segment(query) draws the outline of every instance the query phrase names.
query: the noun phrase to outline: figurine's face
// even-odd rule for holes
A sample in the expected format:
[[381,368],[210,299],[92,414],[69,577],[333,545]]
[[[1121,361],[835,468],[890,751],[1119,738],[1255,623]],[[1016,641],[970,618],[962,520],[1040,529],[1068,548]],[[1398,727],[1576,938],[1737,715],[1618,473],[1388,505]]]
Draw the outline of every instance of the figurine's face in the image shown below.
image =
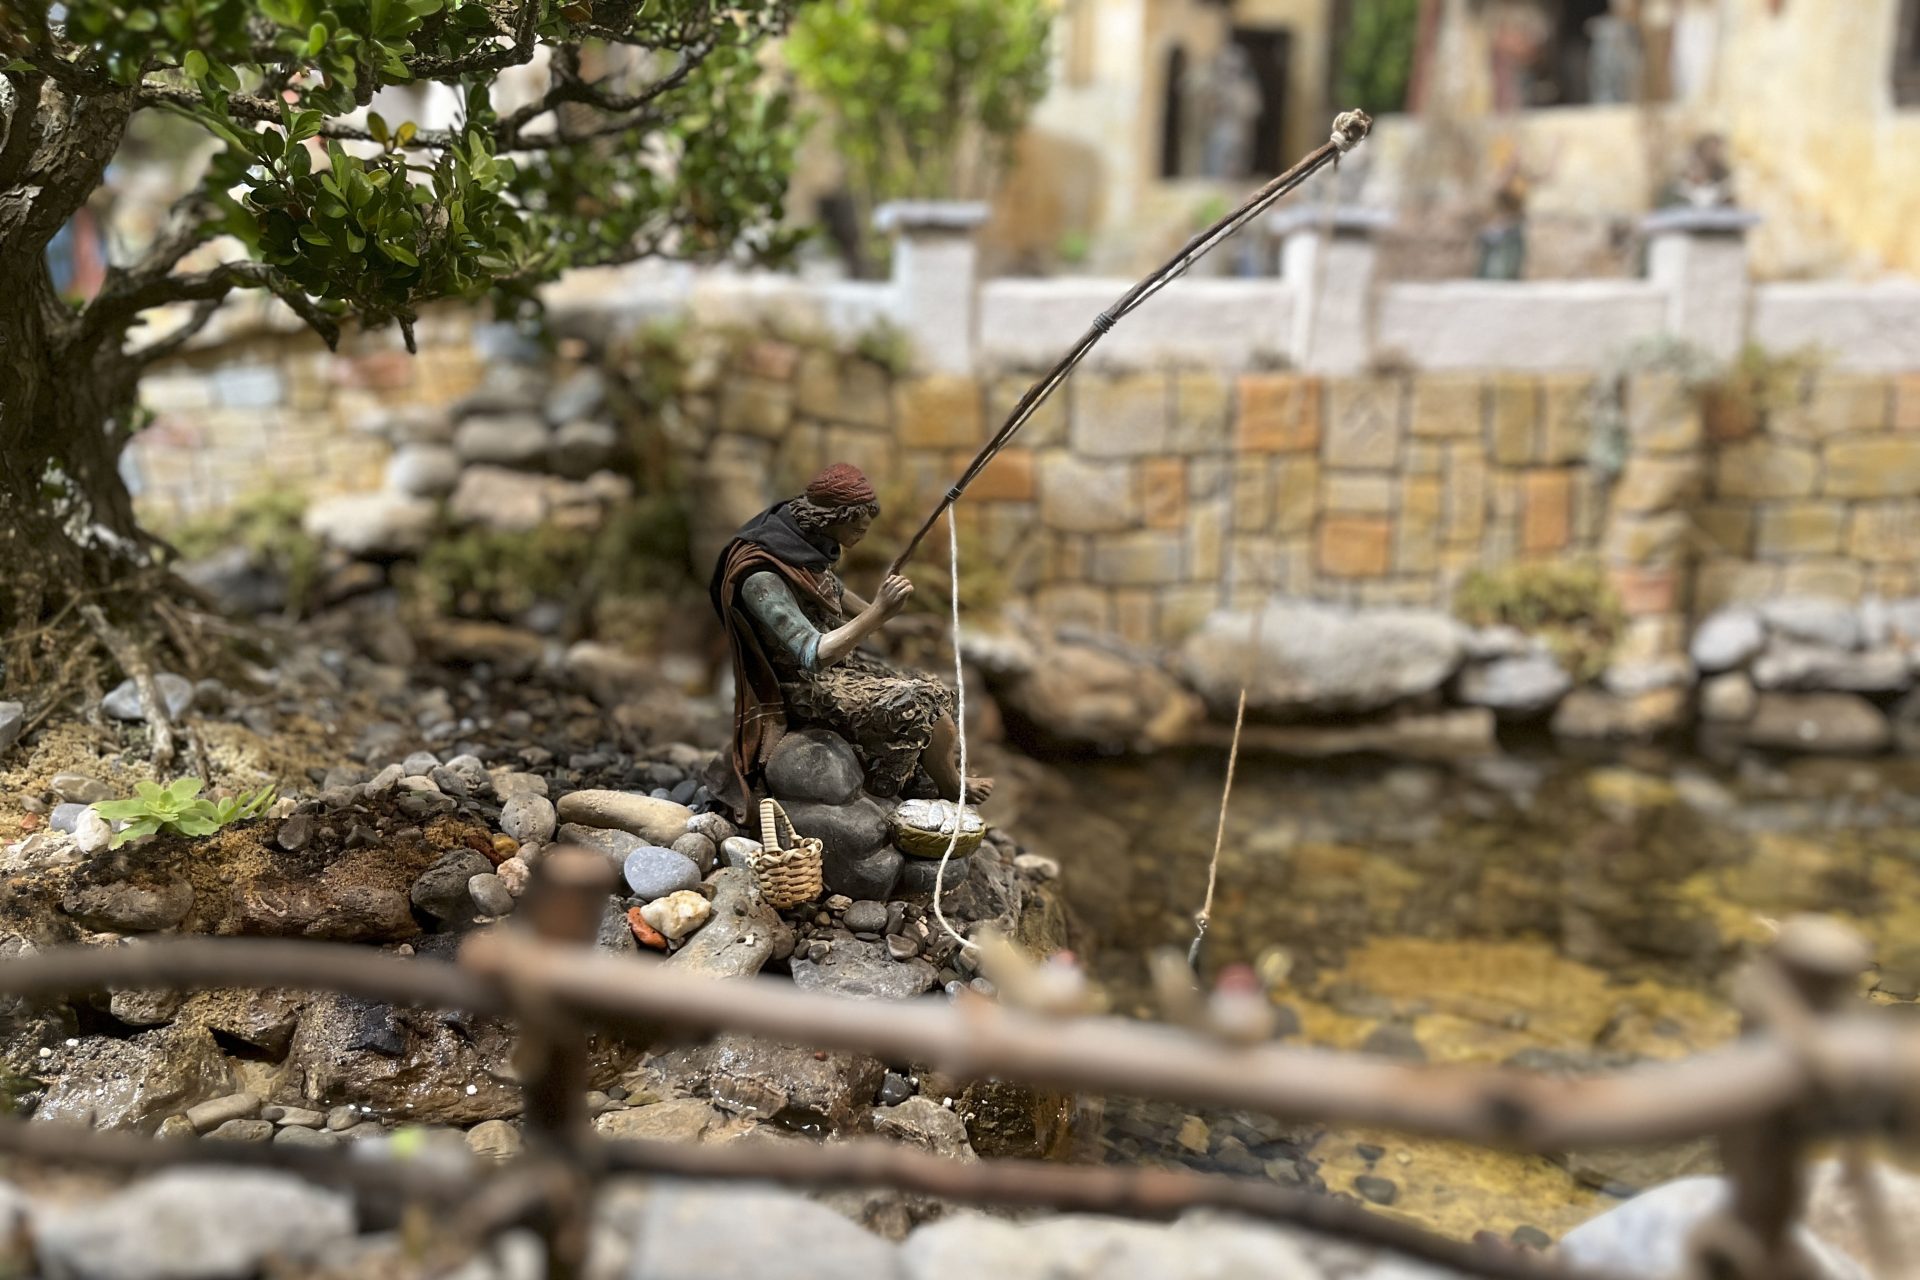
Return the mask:
[[828,527],[827,531],[830,536],[843,547],[850,547],[859,543],[865,536],[869,530],[873,521],[873,515],[864,508],[856,511],[845,520]]

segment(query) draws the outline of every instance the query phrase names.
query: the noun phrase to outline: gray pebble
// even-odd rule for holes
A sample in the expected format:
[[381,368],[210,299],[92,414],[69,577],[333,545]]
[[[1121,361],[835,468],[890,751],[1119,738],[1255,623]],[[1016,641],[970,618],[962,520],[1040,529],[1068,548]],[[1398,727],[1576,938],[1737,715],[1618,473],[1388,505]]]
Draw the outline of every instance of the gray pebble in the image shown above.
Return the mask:
[[282,850],[288,852],[297,852],[305,848],[311,840],[313,829],[313,821],[309,815],[295,814],[282,822],[275,836],[275,843]]
[[699,869],[703,875],[712,870],[717,854],[716,845],[708,836],[690,831],[673,842],[672,849],[690,859]]
[[1374,1175],[1361,1175],[1354,1180],[1354,1186],[1361,1196],[1370,1202],[1381,1205],[1391,1205],[1397,1197],[1397,1185],[1388,1179]]
[[24,704],[16,701],[0,701],[0,754],[13,746],[24,730],[25,714]]
[[326,1117],[319,1111],[305,1108],[282,1106],[270,1106],[262,1109],[259,1117],[285,1127],[320,1128],[324,1125]]
[[390,764],[378,772],[365,784],[365,791],[370,796],[380,796],[391,792],[405,775],[405,769],[400,764]]
[[622,867],[624,879],[634,895],[646,901],[651,901],[681,890],[691,889],[700,883],[701,874],[695,863],[684,855],[673,850],[654,846],[644,846],[627,854]]
[[886,937],[886,944],[889,954],[893,959],[902,961],[910,959],[918,955],[921,949],[919,941],[907,935],[893,934]]
[[460,777],[470,792],[483,793],[491,787],[491,780],[482,761],[476,755],[464,753],[455,756],[446,761],[445,767]]
[[283,1127],[273,1134],[272,1142],[278,1146],[327,1147],[337,1146],[342,1139],[340,1134],[306,1127]]
[[[192,683],[176,673],[156,673],[155,680],[167,717],[177,719],[185,713],[192,704],[196,691]],[[134,681],[130,678],[124,681],[102,699],[100,705],[102,712],[110,718],[125,721],[141,721],[146,718],[140,706],[138,691]]]
[[733,836],[721,842],[720,849],[720,857],[726,866],[750,871],[753,858],[763,850],[760,842],[744,836]]
[[844,924],[851,931],[858,933],[879,933],[885,929],[887,923],[888,909],[886,903],[870,900],[855,901],[845,911]]
[[88,809],[89,805],[67,802],[55,806],[48,822],[53,830],[71,834],[74,830],[81,815]]
[[275,1128],[271,1122],[257,1119],[235,1119],[224,1122],[206,1135],[209,1140],[248,1142],[265,1142],[273,1139]]
[[911,1082],[899,1073],[888,1071],[878,1092],[876,1101],[882,1106],[893,1106],[898,1105],[914,1095],[915,1089]]
[[61,800],[86,805],[110,800],[116,797],[113,789],[105,783],[86,775],[74,773],[58,773],[49,782],[49,787]]
[[552,803],[545,797],[523,792],[508,799],[503,806],[500,821],[500,829],[521,844],[541,843],[551,840],[556,828],[556,811]]
[[355,1106],[343,1104],[331,1108],[326,1115],[326,1128],[331,1131],[341,1132],[352,1128],[362,1122],[362,1114]]
[[489,872],[474,875],[469,879],[468,888],[476,910],[483,916],[498,918],[509,914],[514,910],[515,901],[499,874]]
[[440,765],[439,759],[430,752],[420,751],[409,754],[402,762],[404,773],[410,776],[429,776],[432,770]]

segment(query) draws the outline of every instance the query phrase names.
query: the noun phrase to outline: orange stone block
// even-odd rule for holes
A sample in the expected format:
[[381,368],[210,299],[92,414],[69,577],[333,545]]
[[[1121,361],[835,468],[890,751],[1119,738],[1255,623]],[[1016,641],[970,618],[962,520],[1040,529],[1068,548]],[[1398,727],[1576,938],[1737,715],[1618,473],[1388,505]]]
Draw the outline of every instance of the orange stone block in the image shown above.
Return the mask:
[[1920,374],[1904,374],[1897,379],[1895,391],[1894,426],[1897,430],[1920,431]]
[[1678,594],[1678,574],[1672,569],[1643,568],[1617,568],[1610,571],[1609,577],[1625,611],[1631,618],[1674,613],[1676,609]]
[[1244,451],[1275,452],[1304,452],[1318,450],[1322,431],[1322,387],[1318,378],[1281,374],[1248,374],[1239,378],[1239,403],[1235,426],[1235,448]]
[[1571,540],[1572,512],[1572,492],[1571,473],[1565,470],[1535,470],[1527,473],[1523,480],[1521,542],[1523,553],[1549,552],[1564,548]]
[[1317,560],[1320,571],[1332,576],[1353,578],[1384,576],[1391,564],[1392,524],[1387,517],[1347,516],[1327,516],[1321,523],[1318,531]]
[[[1036,467],[1033,450],[1021,447],[1009,447],[997,455],[979,475],[967,490],[968,497],[983,501],[1033,501],[1036,496]],[[950,474],[957,476],[970,464],[974,455],[970,452],[957,452],[951,456]]]
[[1140,463],[1140,481],[1144,522],[1149,528],[1176,529],[1184,526],[1187,518],[1187,464],[1183,458],[1149,458]]

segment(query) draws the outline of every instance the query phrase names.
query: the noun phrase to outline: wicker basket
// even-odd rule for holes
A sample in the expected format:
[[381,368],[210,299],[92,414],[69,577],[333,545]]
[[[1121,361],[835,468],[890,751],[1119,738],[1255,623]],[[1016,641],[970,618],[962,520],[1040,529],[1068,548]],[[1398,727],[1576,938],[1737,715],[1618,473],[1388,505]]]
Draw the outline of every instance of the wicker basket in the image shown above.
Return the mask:
[[785,909],[818,899],[823,891],[823,844],[820,839],[799,836],[784,810],[776,800],[768,798],[761,801],[762,850],[751,857],[751,869],[756,884],[763,898],[775,909]]

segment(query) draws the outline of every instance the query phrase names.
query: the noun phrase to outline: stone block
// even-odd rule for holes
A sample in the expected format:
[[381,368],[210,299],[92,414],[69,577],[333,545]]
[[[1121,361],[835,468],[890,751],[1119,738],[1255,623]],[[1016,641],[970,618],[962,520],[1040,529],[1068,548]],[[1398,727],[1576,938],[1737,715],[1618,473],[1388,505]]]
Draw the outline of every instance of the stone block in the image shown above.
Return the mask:
[[1609,578],[1627,615],[1634,618],[1675,613],[1679,603],[1680,574],[1677,569],[1662,567],[1617,567],[1609,571]]
[[1044,572],[1047,582],[1079,582],[1085,579],[1090,556],[1088,548],[1090,540],[1089,536],[1076,534],[1053,534],[1047,538]]
[[1877,436],[1832,440],[1825,448],[1826,473],[1823,491],[1830,495],[1844,497],[1911,497],[1920,493],[1920,437],[1885,433]]
[[1920,373],[1901,374],[1895,381],[1893,415],[1893,425],[1896,431],[1920,431]]
[[1228,457],[1217,454],[1213,456],[1196,457],[1186,460],[1188,498],[1195,500],[1204,498],[1225,497],[1231,461]]
[[1405,382],[1396,378],[1335,378],[1327,383],[1326,433],[1322,459],[1330,466],[1361,468],[1390,469],[1397,465],[1404,429]]
[[[827,427],[822,436],[823,463],[850,462],[884,485],[886,477],[897,474],[902,451],[893,435],[861,428],[833,425]],[[957,473],[947,473],[940,482],[943,489]]]
[[1801,446],[1767,439],[1755,439],[1726,446],[1718,452],[1715,471],[1715,486],[1720,496],[1743,498],[1777,498],[1806,496],[1813,493],[1819,476],[1819,460],[1812,450]]
[[1437,476],[1444,470],[1446,455],[1444,445],[1438,442],[1416,440],[1408,445],[1402,471],[1408,474]]
[[1284,535],[1303,535],[1310,532],[1318,510],[1319,485],[1321,468],[1317,459],[1309,455],[1277,458],[1272,465],[1274,514],[1268,526],[1274,533]]
[[1539,439],[1539,457],[1542,462],[1558,465],[1582,463],[1587,460],[1591,438],[1591,418],[1590,403],[1593,390],[1593,381],[1584,375],[1551,375],[1542,379],[1541,425]]
[[1321,519],[1317,541],[1317,563],[1321,572],[1337,577],[1358,578],[1383,576],[1390,570],[1392,554],[1392,522],[1384,517],[1341,515],[1329,515]]
[[1112,622],[1112,607],[1107,591],[1081,582],[1069,582],[1042,587],[1034,594],[1034,610],[1042,623],[1053,628],[1069,628],[1097,632],[1110,631]]
[[1816,440],[1856,433],[1877,433],[1885,430],[1891,420],[1893,385],[1883,376],[1831,373],[1816,376],[1804,397],[1769,414],[1769,432],[1785,438]]
[[1140,511],[1133,466],[1125,462],[1085,460],[1061,450],[1049,450],[1040,455],[1038,488],[1042,523],[1054,530],[1079,533],[1105,533],[1132,528],[1139,523]]
[[1780,593],[1781,572],[1778,566],[1735,557],[1713,557],[1703,562],[1695,573],[1692,605],[1696,613],[1703,613],[1732,604],[1751,603],[1769,598]]
[[1238,383],[1239,404],[1234,430],[1235,449],[1252,452],[1310,452],[1318,450],[1322,435],[1322,383],[1316,378],[1296,374],[1243,374]]
[[1158,644],[1163,647],[1176,646],[1200,628],[1206,618],[1222,606],[1222,595],[1218,585],[1210,583],[1168,588],[1162,591],[1159,603],[1158,626]]
[[1572,520],[1571,506],[1572,494],[1571,473],[1563,469],[1537,469],[1528,472],[1523,479],[1523,498],[1521,532],[1521,548],[1526,553],[1537,554],[1559,550],[1567,546],[1571,538]]
[[[868,359],[853,357],[842,359],[839,369],[839,400],[835,418],[853,425],[880,430],[890,429],[892,425],[892,389],[894,377],[888,369]],[[1031,446],[1038,446],[1043,440],[1030,434],[1048,415],[1044,409],[1023,434]]]
[[1751,552],[1754,526],[1754,506],[1744,503],[1712,502],[1701,505],[1695,512],[1695,519],[1709,552],[1745,556]]
[[735,375],[727,378],[720,389],[719,423],[722,430],[738,432],[769,439],[777,439],[787,430],[793,419],[793,390],[790,384],[766,379]]
[[1851,601],[1861,598],[1866,586],[1866,569],[1860,563],[1844,558],[1832,557],[1795,561],[1787,564],[1782,574],[1781,587],[1784,596],[1808,596]]
[[937,375],[899,384],[895,389],[898,414],[898,439],[906,447],[977,448],[984,440],[981,393],[977,382],[969,376]]
[[1147,586],[1176,584],[1184,578],[1184,541],[1177,533],[1142,530],[1109,536],[1096,541],[1091,548],[1090,577],[1095,583],[1114,586]]
[[1704,434],[1709,441],[1722,443],[1748,438],[1758,429],[1760,417],[1758,410],[1749,398],[1718,388],[1709,388],[1702,395],[1702,418]]
[[[1033,501],[1037,491],[1036,462],[1032,448],[1011,446],[998,453],[967,490],[967,495],[980,501]],[[975,456],[969,451],[958,451],[950,456],[951,475],[958,476]]]
[[454,446],[462,462],[488,464],[512,468],[543,469],[551,444],[549,428],[543,419],[533,414],[508,414],[469,417],[458,426],[454,438]]
[[1652,452],[1686,452],[1698,447],[1703,437],[1702,415],[1699,401],[1675,373],[1643,373],[1630,379],[1627,391],[1628,434],[1634,449]]
[[1505,466],[1523,466],[1535,461],[1540,395],[1539,385],[1534,379],[1517,376],[1502,376],[1494,381],[1491,389],[1489,422],[1491,455],[1495,463]]
[[1785,502],[1764,504],[1759,508],[1756,544],[1757,553],[1766,557],[1781,557],[1838,553],[1848,510],[1844,503],[1827,500],[1796,500]]
[[1186,461],[1179,458],[1146,458],[1138,465],[1143,521],[1151,529],[1179,529],[1185,525],[1187,513],[1187,494]]
[[1166,453],[1169,449],[1171,392],[1167,376],[1158,372],[1105,376],[1083,376],[1076,380],[1071,407],[1071,438],[1074,451],[1084,457],[1128,457]]
[[794,377],[802,356],[802,349],[793,343],[767,338],[747,342],[736,355],[736,364],[746,372],[754,376],[780,381],[790,380]]
[[[1069,379],[1036,411],[1018,435],[1022,443],[1036,449],[1066,444],[1068,439],[1069,405],[1074,381]],[[989,433],[1000,428],[1031,384],[1027,378],[1001,377],[991,382],[987,394],[987,428]]]
[[1385,473],[1338,471],[1327,471],[1322,474],[1321,506],[1328,512],[1371,514],[1390,514],[1394,507],[1394,477]]
[[1920,497],[1903,502],[1860,503],[1853,508],[1847,526],[1846,549],[1848,555],[1856,559],[1878,564],[1910,563],[1920,557]]
[[1191,503],[1187,522],[1189,545],[1187,576],[1191,582],[1214,582],[1225,572],[1225,545],[1227,533],[1228,509],[1224,499],[1208,499]]
[[1481,450],[1477,443],[1471,445],[1457,444],[1449,446],[1444,499],[1443,533],[1448,542],[1475,542],[1481,538],[1485,529],[1487,501],[1487,473]]
[[1636,454],[1629,458],[1616,483],[1613,495],[1613,506],[1616,511],[1632,513],[1647,513],[1670,509],[1688,504],[1698,491],[1701,476],[1698,464],[1693,458]]
[[1617,516],[1608,523],[1602,547],[1609,562],[1621,565],[1677,564],[1685,551],[1693,526],[1684,512],[1667,512],[1650,516]]
[[1476,376],[1431,374],[1419,376],[1412,381],[1409,419],[1411,432],[1416,438],[1481,437],[1485,419],[1482,380]]
[[1232,408],[1231,386],[1222,375],[1210,372],[1182,371],[1172,375],[1173,407],[1169,446],[1173,451],[1183,453],[1216,453],[1228,447]]
[[1238,532],[1252,532],[1266,528],[1272,513],[1272,469],[1268,459],[1257,456],[1236,456],[1232,462],[1231,499],[1234,529]]
[[1117,588],[1113,593],[1114,630],[1123,642],[1142,650],[1150,650],[1158,644],[1157,627],[1158,605],[1156,593],[1148,588]]

